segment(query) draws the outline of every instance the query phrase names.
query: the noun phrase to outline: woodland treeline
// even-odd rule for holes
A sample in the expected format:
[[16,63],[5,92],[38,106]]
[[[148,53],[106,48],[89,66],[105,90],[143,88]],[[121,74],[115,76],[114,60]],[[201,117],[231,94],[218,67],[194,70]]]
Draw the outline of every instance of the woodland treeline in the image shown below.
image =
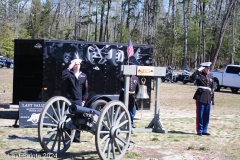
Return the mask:
[[14,55],[14,39],[50,39],[73,40],[126,43],[130,38],[134,44],[152,44],[154,47],[154,64],[157,66],[166,66],[170,65],[178,69],[198,67],[201,62],[208,61],[214,62],[212,68],[221,68],[228,64],[240,64],[240,24],[239,20],[240,14],[239,6],[240,6],[239,0],[31,0],[0,0],[0,51],[4,56],[12,58]]

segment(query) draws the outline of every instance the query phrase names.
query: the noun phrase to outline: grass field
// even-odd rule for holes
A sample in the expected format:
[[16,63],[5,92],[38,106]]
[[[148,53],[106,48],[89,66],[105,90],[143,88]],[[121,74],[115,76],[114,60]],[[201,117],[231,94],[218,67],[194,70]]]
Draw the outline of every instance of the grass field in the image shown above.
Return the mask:
[[[161,83],[160,88],[160,97],[155,97],[160,99],[160,119],[167,133],[149,133],[145,132],[132,134],[131,140],[136,144],[132,150],[128,151],[123,159],[127,160],[134,159],[142,159],[175,160],[193,160],[197,159],[206,160],[236,160],[240,159],[240,105],[239,101],[240,97],[240,91],[236,94],[232,94],[230,90],[226,89],[221,89],[221,91],[215,93],[215,104],[211,110],[211,117],[209,127],[210,136],[197,136],[195,130],[195,102],[192,98],[197,87],[190,84],[184,85],[179,82],[177,83]],[[24,156],[38,155],[38,159],[45,159],[42,149],[38,140],[37,128],[15,128],[11,126],[14,124],[15,119],[1,119],[0,128],[0,159],[16,159],[18,156],[22,156],[17,159],[26,159]],[[99,159],[95,146],[94,136],[91,133],[83,132],[81,139],[83,143],[73,143],[68,151],[57,159]],[[12,69],[0,68],[0,93],[6,92],[0,95],[0,103],[11,103],[12,95]],[[137,111],[135,122],[137,128],[144,128],[150,123],[154,115],[154,102],[150,110]],[[7,112],[8,110],[0,108],[0,112]]]

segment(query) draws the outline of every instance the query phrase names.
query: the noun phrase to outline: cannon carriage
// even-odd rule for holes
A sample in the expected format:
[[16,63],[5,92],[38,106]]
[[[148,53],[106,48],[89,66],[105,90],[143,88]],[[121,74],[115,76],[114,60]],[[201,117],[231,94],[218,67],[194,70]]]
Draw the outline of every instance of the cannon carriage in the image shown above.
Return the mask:
[[130,141],[131,135],[131,121],[129,113],[127,108],[122,102],[118,101],[112,101],[106,104],[101,111],[72,104],[71,104],[69,100],[64,97],[59,96],[55,96],[47,101],[43,108],[39,119],[38,130],[38,135],[40,143],[44,151],[48,153],[53,153],[59,155],[64,154],[70,147],[74,137],[76,130],[85,131],[92,133],[95,137],[95,141],[96,149],[98,154],[101,159],[121,159],[125,154],[127,150],[131,148],[134,144]]
[[[95,142],[97,153],[101,159],[114,159],[116,160],[121,159],[125,155],[126,151],[132,148],[134,143],[130,141],[131,135],[134,131],[131,126],[131,120],[127,106],[128,106],[129,91],[126,89],[129,88],[129,79],[131,74],[135,74],[137,70],[140,76],[143,75],[158,75],[156,82],[156,97],[159,97],[160,89],[159,87],[160,83],[160,76],[165,74],[164,68],[157,67],[131,66],[126,65],[122,67],[122,71],[125,76],[124,95],[124,103],[120,101],[115,100],[108,102],[99,112],[99,110],[71,104],[69,100],[64,97],[58,96],[54,97],[47,101],[43,108],[39,119],[38,132],[40,143],[45,152],[52,153],[62,154],[66,152],[72,143],[76,130],[87,131],[95,135]],[[156,99],[155,106],[155,116],[148,126],[144,130],[140,128],[140,132],[153,132],[166,133],[161,123],[159,115],[159,99]],[[139,92],[136,97],[141,99],[150,98],[146,96],[147,92],[146,86],[142,85],[141,84]]]

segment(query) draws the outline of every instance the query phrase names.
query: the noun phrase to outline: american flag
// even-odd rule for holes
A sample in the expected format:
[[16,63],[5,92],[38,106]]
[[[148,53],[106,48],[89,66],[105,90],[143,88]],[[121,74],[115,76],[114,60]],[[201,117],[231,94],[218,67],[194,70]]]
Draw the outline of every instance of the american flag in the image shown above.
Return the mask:
[[132,46],[132,42],[130,39],[128,42],[127,50],[128,58],[130,58],[134,53],[133,44]]

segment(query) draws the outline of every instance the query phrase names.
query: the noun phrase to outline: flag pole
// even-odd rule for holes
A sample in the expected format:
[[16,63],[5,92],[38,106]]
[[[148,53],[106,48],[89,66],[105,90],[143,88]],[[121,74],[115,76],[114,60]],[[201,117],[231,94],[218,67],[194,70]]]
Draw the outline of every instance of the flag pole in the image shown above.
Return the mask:
[[[129,56],[128,49],[127,49],[128,61],[128,66],[129,64]],[[129,40],[128,42],[128,48],[129,46]]]

